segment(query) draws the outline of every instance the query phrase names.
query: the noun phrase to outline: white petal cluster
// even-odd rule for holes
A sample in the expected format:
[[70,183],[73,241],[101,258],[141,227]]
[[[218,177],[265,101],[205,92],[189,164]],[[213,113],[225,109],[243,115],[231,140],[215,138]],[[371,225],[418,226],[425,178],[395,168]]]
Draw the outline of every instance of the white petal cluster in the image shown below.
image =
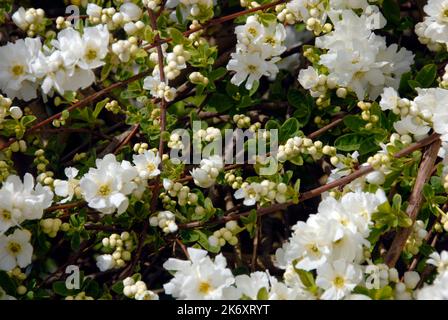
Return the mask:
[[[386,85],[397,89],[402,74],[410,70],[410,66],[413,62],[413,54],[409,51],[394,44],[387,46],[385,38],[374,34],[372,30],[376,27],[369,24],[368,17],[364,15],[359,16],[351,10],[344,10],[331,15],[335,30],[326,35],[316,38],[316,47],[327,51],[320,56],[319,64],[326,67],[328,73],[325,78],[321,79],[318,71],[310,67],[300,72],[299,79],[300,83],[306,88],[310,88],[315,97],[324,94],[326,90],[325,81],[329,89],[337,87],[347,89],[355,93],[359,100],[363,100],[367,96],[374,100],[383,90]],[[338,95],[343,96],[341,89]]]
[[235,280],[231,271],[227,266],[226,260],[222,254],[217,255],[214,260],[207,256],[207,251],[193,248],[188,248],[189,260],[186,261],[173,258],[168,259],[162,266],[175,275],[168,283],[164,284],[165,293],[169,294],[178,299],[187,300],[195,299],[196,300],[212,300],[223,299],[223,290],[233,284]]
[[125,279],[124,278],[123,283],[124,287],[123,292],[124,295],[129,298],[137,300],[159,300],[159,296],[157,294],[150,290],[148,290],[146,285],[143,281],[139,280],[140,281],[136,281],[131,277],[129,277]]
[[0,270],[10,271],[16,267],[24,268],[31,264],[33,249],[32,245],[30,244],[31,234],[28,230],[24,229],[16,229],[13,233],[7,236],[3,234],[0,234]]
[[55,194],[61,197],[65,198],[59,202],[64,203],[71,201],[75,195],[78,197],[80,196],[79,179],[76,179],[79,171],[75,168],[71,167],[67,167],[64,171],[65,174],[68,179],[66,180],[55,179],[53,184],[54,186],[54,190]]
[[[114,30],[121,27],[125,26],[134,22],[138,23],[143,13],[142,9],[134,3],[130,2],[124,2],[120,7],[118,11],[112,7],[107,8],[103,8],[93,3],[89,3],[87,6],[87,13],[90,23],[95,24],[102,24],[107,25],[109,30]],[[141,25],[143,23],[140,21]]]
[[394,123],[394,127],[399,134],[412,134],[418,140],[426,136],[431,128],[442,136],[442,141],[448,141],[448,113],[446,107],[448,100],[448,90],[441,88],[427,88],[429,89],[416,88],[418,95],[411,102],[407,99],[400,99],[397,92],[391,88],[386,88],[381,96],[380,107],[384,110],[391,110],[395,113],[401,115],[401,120]]
[[268,180],[264,180],[260,183],[256,182],[249,183],[244,181],[240,189],[237,190],[234,195],[236,199],[244,199],[243,204],[247,206],[252,206],[259,202],[262,205],[268,203],[285,203],[289,198],[287,193],[288,191],[288,186],[284,183],[277,183]]
[[204,188],[208,188],[212,186],[215,182],[220,172],[224,167],[223,159],[219,155],[214,155],[206,159],[202,159],[200,163],[200,167],[194,169],[190,172],[195,184],[200,187]]
[[282,44],[286,37],[286,31],[283,25],[275,21],[266,26],[261,23],[257,14],[247,18],[246,24],[235,28],[235,32],[237,36],[237,41],[236,52],[232,53],[231,58],[227,66],[228,70],[236,72],[231,79],[232,83],[238,86],[246,81],[245,87],[249,90],[253,88],[254,82],[259,80],[263,76],[275,77],[279,70],[276,64],[280,59],[280,54],[284,52],[287,48]]
[[448,272],[444,272],[439,274],[431,285],[426,285],[416,293],[416,300],[448,300]]
[[430,50],[435,51],[441,50],[443,46],[445,49],[448,42],[448,0],[429,0],[423,9],[427,16],[425,16],[424,20],[415,26],[415,31],[420,42],[427,45]]
[[[160,162],[160,156],[149,150],[146,150],[141,154],[133,156],[133,164],[126,160],[119,162],[113,154],[108,154],[101,159],[96,159],[96,168],[90,168],[88,172],[80,179],[79,184],[80,193],[83,199],[87,202],[89,207],[93,208],[104,214],[111,214],[115,212],[119,214],[123,213],[127,209],[129,202],[128,196],[133,194],[139,197],[143,192],[147,183],[147,180],[155,177],[160,174],[159,166]],[[63,196],[75,185],[74,192],[78,192],[77,181],[70,177],[68,181],[58,181],[55,186],[59,189],[60,195]]]
[[100,271],[106,271],[115,268],[120,268],[125,266],[126,262],[131,261],[131,253],[134,245],[129,233],[127,232],[123,232],[120,234],[112,234],[108,237],[103,238],[102,241],[103,248],[111,253],[107,254],[103,254],[96,257],[96,264]]
[[42,185],[38,183],[35,185],[33,176],[30,173],[25,174],[23,182],[21,180],[17,175],[10,175],[3,184],[0,190],[0,233],[4,233],[10,228],[18,225],[27,220],[34,220],[42,218],[44,210],[51,205],[53,198],[53,193],[49,187]]
[[161,211],[155,216],[153,216],[149,218],[149,222],[151,226],[161,228],[165,234],[174,233],[178,230],[178,227],[175,221],[175,214],[169,211]]
[[371,217],[379,205],[386,201],[385,193],[380,189],[375,193],[355,192],[347,193],[338,200],[328,196],[320,203],[317,213],[309,217],[306,222],[299,221],[293,228],[294,232],[289,242],[285,243],[276,253],[276,263],[281,268],[286,269],[290,266],[308,271],[317,270],[316,284],[323,289],[322,299],[340,299],[348,294],[362,278],[359,264],[365,260],[364,252],[370,245],[366,238],[370,235]]
[[42,29],[44,21],[45,15],[44,10],[40,8],[36,9],[34,8],[30,8],[26,10],[21,6],[11,17],[14,23],[22,30],[26,32],[29,37],[33,37],[36,33],[37,30]]
[[0,47],[0,55],[2,59],[0,66],[0,89],[11,98],[18,98],[27,101],[37,97],[36,90],[39,84],[44,95],[52,95],[55,90],[63,95],[65,91],[76,91],[82,88],[86,88],[94,82],[95,76],[92,70],[104,65],[104,59],[108,52],[109,38],[109,32],[105,26],[100,25],[95,27],[86,27],[82,35],[71,27],[59,32],[57,39],[52,41],[52,49],[46,46],[42,47],[41,40],[28,38],[18,40],[14,43],[9,43],[4,46]]

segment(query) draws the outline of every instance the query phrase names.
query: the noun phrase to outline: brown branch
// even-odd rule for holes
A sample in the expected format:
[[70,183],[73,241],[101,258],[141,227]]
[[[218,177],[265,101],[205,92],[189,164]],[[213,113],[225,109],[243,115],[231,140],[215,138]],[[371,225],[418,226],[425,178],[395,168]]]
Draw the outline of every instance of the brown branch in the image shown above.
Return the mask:
[[[437,155],[440,148],[441,141],[438,139],[429,146],[423,157],[411,195],[409,199],[409,204],[406,210],[407,215],[412,219],[412,224],[415,222],[423,201],[423,193],[422,191],[425,184],[429,178],[437,158]],[[399,229],[385,257],[385,263],[390,267],[394,267],[400,256],[408,238],[412,231],[412,226],[411,227]]]

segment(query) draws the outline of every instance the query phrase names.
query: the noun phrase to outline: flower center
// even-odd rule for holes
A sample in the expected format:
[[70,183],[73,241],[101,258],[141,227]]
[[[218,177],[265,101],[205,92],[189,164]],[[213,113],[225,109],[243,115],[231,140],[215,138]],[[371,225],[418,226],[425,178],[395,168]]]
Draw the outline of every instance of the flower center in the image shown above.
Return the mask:
[[150,163],[147,165],[147,168],[150,173],[151,172],[155,170],[156,168],[154,164]]
[[275,46],[276,44],[276,42],[274,38],[272,37],[266,37],[265,41],[266,43],[272,45],[270,46]]
[[8,250],[11,254],[16,255],[21,251],[21,245],[19,243],[15,242],[10,242],[8,245]]
[[345,281],[345,279],[344,278],[340,276],[336,276],[333,281],[333,283],[336,288],[340,288],[344,287]]
[[93,49],[88,49],[85,56],[87,60],[91,61],[96,59],[97,57],[97,51]]
[[98,194],[102,196],[106,196],[110,194],[111,192],[111,191],[110,187],[106,184],[102,185],[101,185],[98,191]]
[[24,74],[24,69],[23,65],[17,64],[18,65],[14,65],[11,69],[12,74],[17,77],[18,77]]
[[2,210],[1,212],[0,210],[0,216],[4,221],[8,221],[11,220],[12,216],[10,212],[6,210]]
[[254,37],[256,36],[258,32],[257,31],[254,27],[250,27],[250,29],[249,27],[247,31],[250,33],[248,34],[250,34]]
[[247,68],[250,72],[255,72],[257,70],[257,66],[253,65],[248,65]]
[[212,287],[209,282],[205,281],[201,281],[203,282],[200,282],[199,287],[199,292],[200,292],[205,295],[206,294],[210,292],[212,288]]

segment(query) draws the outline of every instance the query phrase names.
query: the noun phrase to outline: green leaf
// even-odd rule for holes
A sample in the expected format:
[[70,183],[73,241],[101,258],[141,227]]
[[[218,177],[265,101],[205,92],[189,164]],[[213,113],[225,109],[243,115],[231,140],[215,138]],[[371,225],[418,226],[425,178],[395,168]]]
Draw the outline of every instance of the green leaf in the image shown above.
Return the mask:
[[111,99],[107,98],[97,103],[94,110],[92,116],[93,114],[94,119],[98,119],[97,118],[101,111],[109,101]]
[[391,24],[397,25],[400,21],[400,8],[397,0],[384,0],[382,8],[384,9],[382,11],[388,23],[393,23]]
[[279,142],[283,143],[284,142],[288,139],[293,137],[297,135],[299,131],[299,127],[300,127],[298,120],[295,118],[289,118],[284,122],[280,128],[279,137]]
[[346,127],[355,132],[357,132],[361,130],[365,126],[366,122],[359,117],[361,116],[355,115],[349,115],[344,117],[343,121]]
[[118,294],[122,294],[123,292],[124,287],[123,282],[124,281],[119,281],[115,283],[111,288],[112,291]]
[[55,281],[52,286],[53,292],[54,292],[59,295],[66,297],[67,296],[72,295],[77,291],[67,289],[65,281]]
[[220,93],[213,93],[209,99],[208,102],[209,107],[214,108],[217,112],[221,113],[231,109],[234,103],[232,99],[228,96],[224,94]]
[[437,76],[437,66],[434,64],[428,64],[423,67],[417,74],[415,78],[415,80],[419,83],[421,87],[426,88],[430,87],[433,83],[435,80]]
[[335,141],[335,146],[338,150],[345,151],[352,151],[359,150],[364,139],[364,136],[361,135],[357,133],[349,133],[338,137]]
[[316,287],[315,286],[315,281],[312,273],[308,271],[306,271],[302,269],[295,269],[299,276],[301,281],[305,287],[310,288]]

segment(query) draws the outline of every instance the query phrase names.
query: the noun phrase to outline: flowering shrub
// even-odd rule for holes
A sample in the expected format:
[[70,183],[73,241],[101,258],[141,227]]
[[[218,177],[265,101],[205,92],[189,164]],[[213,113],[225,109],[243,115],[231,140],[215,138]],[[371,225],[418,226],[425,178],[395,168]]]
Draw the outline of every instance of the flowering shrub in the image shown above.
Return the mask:
[[82,300],[105,299],[309,299],[448,299],[448,171],[448,0],[409,1],[381,0],[260,0],[256,1],[176,0],[52,1],[48,8],[32,8],[29,1],[0,0],[0,299],[53,299]]

